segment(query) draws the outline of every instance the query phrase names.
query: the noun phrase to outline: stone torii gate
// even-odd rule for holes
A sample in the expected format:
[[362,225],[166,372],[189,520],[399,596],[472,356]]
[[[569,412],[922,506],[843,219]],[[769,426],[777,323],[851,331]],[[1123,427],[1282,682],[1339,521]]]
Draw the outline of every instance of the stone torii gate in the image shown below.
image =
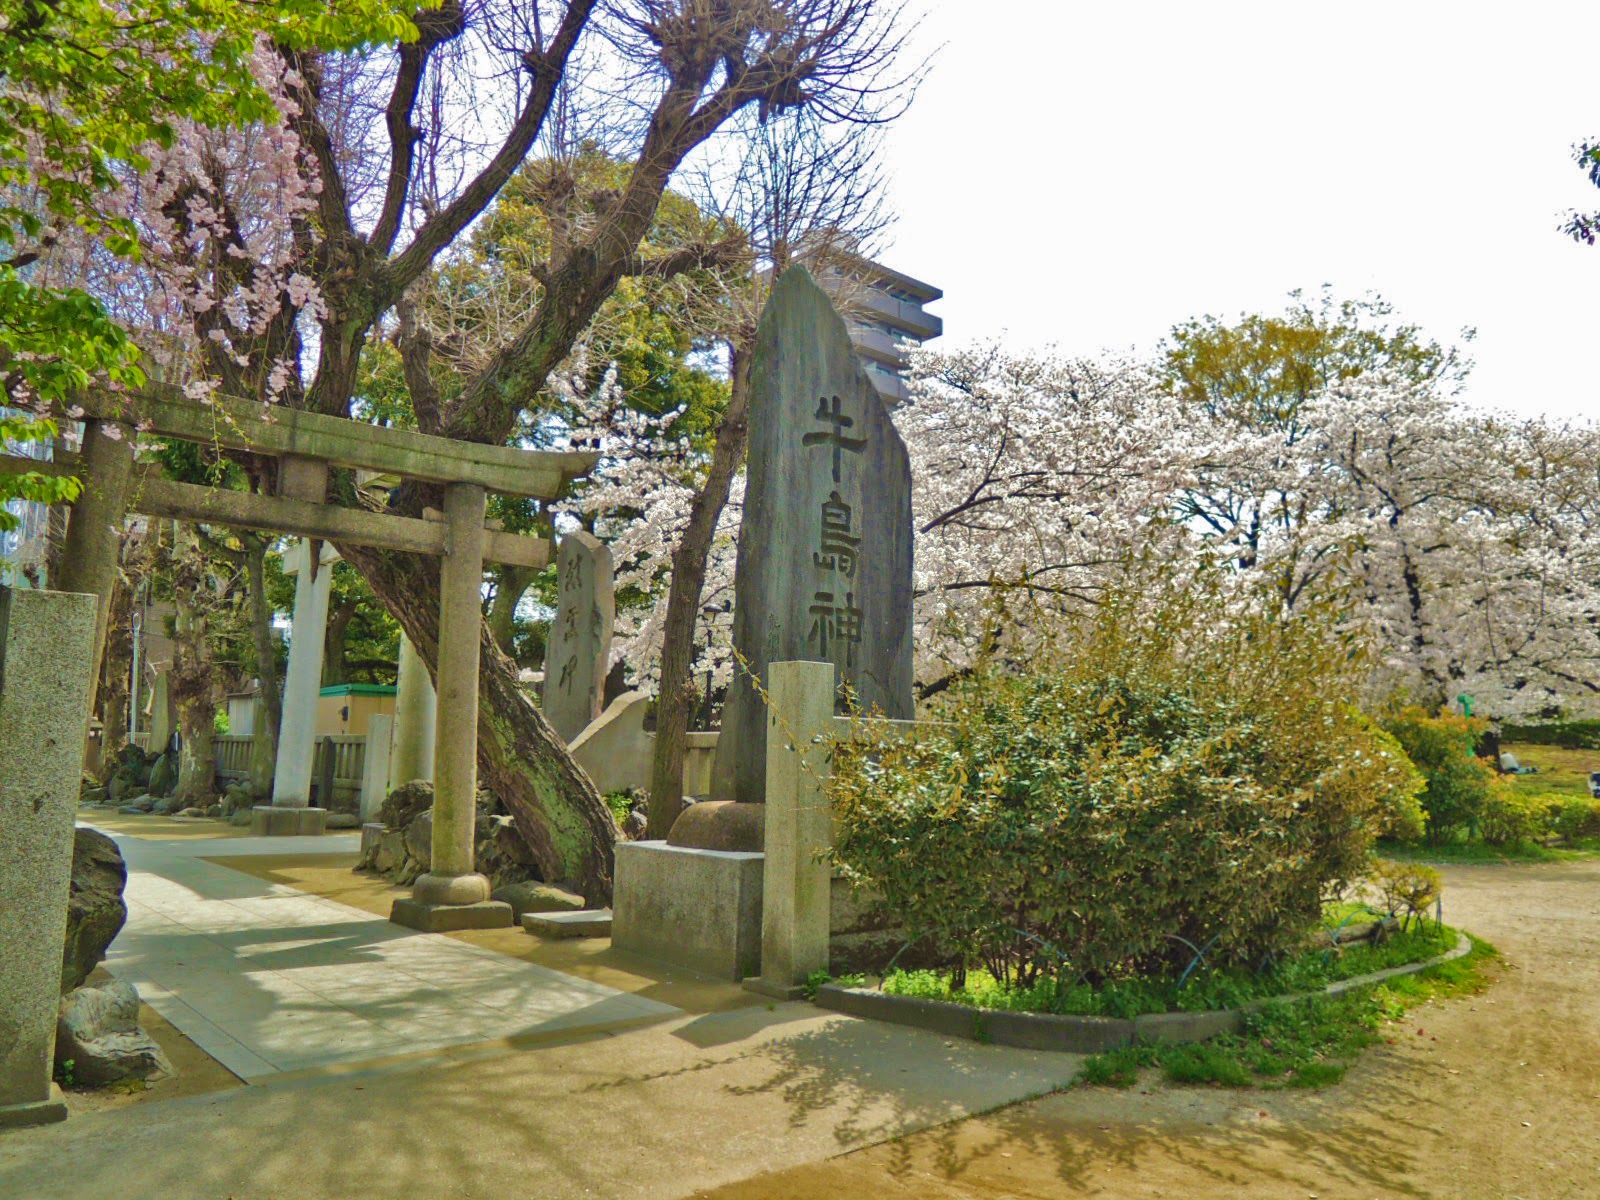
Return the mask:
[[[489,901],[489,881],[475,871],[474,842],[482,575],[485,560],[536,568],[549,562],[548,541],[500,531],[484,524],[488,491],[548,501],[594,467],[598,454],[542,452],[456,441],[324,415],[225,398],[201,404],[173,388],[152,388],[133,396],[89,396],[80,401],[86,417],[81,453],[51,464],[0,454],[0,471],[78,474],[85,484],[66,529],[60,590],[99,596],[93,677],[98,678],[119,539],[128,512],[442,557],[441,572],[431,871],[415,881],[412,898],[395,902],[393,921],[430,930],[511,924],[509,907]],[[157,434],[278,458],[278,491],[271,496],[180,483],[134,461],[134,423]],[[444,485],[444,512],[419,519],[327,504],[329,472],[337,466]],[[252,832],[267,835],[321,833],[327,810],[310,807],[306,796],[278,796],[253,811]]]

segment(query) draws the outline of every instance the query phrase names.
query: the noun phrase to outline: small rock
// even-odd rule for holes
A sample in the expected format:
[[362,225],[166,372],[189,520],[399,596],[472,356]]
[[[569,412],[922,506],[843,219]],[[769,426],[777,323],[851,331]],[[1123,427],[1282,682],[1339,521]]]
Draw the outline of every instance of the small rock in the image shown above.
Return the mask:
[[333,812],[328,815],[325,821],[325,829],[354,829],[359,828],[362,822],[358,814],[342,812]]
[[220,803],[209,806],[205,811],[206,816],[212,818],[223,818],[226,814],[224,806]]
[[524,913],[533,913],[581,910],[585,907],[583,897],[552,885],[531,881],[506,885],[494,890],[491,899],[512,905],[514,923],[519,923]]
[[176,1073],[158,1044],[137,1025],[139,998],[133,986],[119,979],[102,987],[78,989],[63,997],[59,1010],[55,1054],[57,1064],[71,1063],[71,1076],[78,1084],[101,1086],[130,1078],[148,1079]]
[[417,814],[404,828],[404,846],[406,855],[424,871],[428,870],[431,863],[432,831],[432,815],[431,810]]
[[252,810],[249,808],[242,808],[234,811],[229,818],[230,825],[242,827],[250,825],[252,820]]
[[172,797],[164,797],[154,801],[149,811],[152,815],[169,815],[176,809],[180,802]]
[[196,806],[190,806],[179,811],[176,815],[185,818],[204,818],[207,814],[207,809]]
[[141,813],[149,813],[156,802],[156,798],[144,793],[133,797],[122,806],[122,811],[131,811]]

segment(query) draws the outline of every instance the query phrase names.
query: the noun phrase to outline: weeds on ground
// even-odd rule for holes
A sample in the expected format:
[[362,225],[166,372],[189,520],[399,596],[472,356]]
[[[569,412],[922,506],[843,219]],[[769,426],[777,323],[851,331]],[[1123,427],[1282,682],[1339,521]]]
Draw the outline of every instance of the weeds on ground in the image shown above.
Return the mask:
[[1482,968],[1498,954],[1493,947],[1473,937],[1470,954],[1418,973],[1333,996],[1315,996],[1291,1002],[1270,1004],[1247,1014],[1240,1034],[1219,1036],[1206,1042],[1173,1045],[1137,1044],[1090,1057],[1084,1064],[1078,1083],[1125,1088],[1135,1085],[1145,1068],[1160,1068],[1164,1079],[1170,1084],[1276,1088],[1317,1088],[1336,1083],[1364,1048],[1384,1038],[1384,1025],[1402,1018],[1408,1009],[1426,1001],[1479,992],[1491,982]]
[[1435,957],[1456,945],[1456,931],[1428,923],[1391,936],[1381,944],[1364,944],[1312,949],[1257,971],[1242,969],[1199,971],[1177,980],[1113,980],[1094,987],[1081,983],[1062,985],[1047,977],[1026,988],[1005,987],[982,969],[969,969],[961,987],[952,987],[948,972],[927,970],[893,972],[884,980],[883,991],[888,994],[959,1003],[982,1009],[1128,1018],[1151,1013],[1229,1009],[1256,1000],[1320,989],[1333,982]]

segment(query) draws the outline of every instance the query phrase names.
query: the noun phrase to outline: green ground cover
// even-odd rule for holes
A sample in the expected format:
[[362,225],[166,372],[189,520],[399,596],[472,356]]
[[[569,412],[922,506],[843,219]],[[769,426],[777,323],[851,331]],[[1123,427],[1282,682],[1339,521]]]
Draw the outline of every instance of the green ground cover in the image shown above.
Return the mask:
[[1385,1038],[1384,1025],[1403,1017],[1407,1010],[1425,1001],[1479,992],[1492,981],[1483,968],[1498,955],[1492,946],[1474,938],[1470,954],[1424,971],[1333,996],[1317,996],[1286,1003],[1270,1004],[1246,1015],[1242,1032],[1202,1042],[1172,1045],[1139,1044],[1093,1056],[1086,1061],[1079,1083],[1118,1087],[1132,1087],[1147,1069],[1158,1069],[1169,1084],[1302,1089],[1336,1084],[1363,1049]]
[[[1390,936],[1384,943],[1315,948],[1272,964],[1264,970],[1198,968],[1182,978],[1109,981],[1096,987],[1077,982],[1061,986],[1053,979],[1043,979],[1028,988],[1004,987],[986,971],[969,970],[961,987],[953,987],[948,971],[894,971],[883,980],[884,993],[965,1004],[975,1008],[1128,1018],[1149,1013],[1219,1010],[1262,999],[1318,990],[1336,981],[1423,960],[1445,952],[1456,944],[1458,934],[1448,927],[1429,924]],[[1339,925],[1361,906],[1339,906],[1331,912],[1331,928]],[[1370,913],[1357,919],[1376,919]]]

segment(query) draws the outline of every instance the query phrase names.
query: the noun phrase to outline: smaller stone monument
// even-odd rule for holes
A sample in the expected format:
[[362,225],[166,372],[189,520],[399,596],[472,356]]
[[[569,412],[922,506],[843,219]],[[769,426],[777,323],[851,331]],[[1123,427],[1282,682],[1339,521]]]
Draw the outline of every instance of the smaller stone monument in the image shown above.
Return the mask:
[[584,531],[563,535],[558,548],[558,604],[547,647],[542,699],[544,714],[560,738],[569,743],[600,715],[603,707],[604,680],[608,671],[614,615],[614,570],[611,552],[605,544]]

